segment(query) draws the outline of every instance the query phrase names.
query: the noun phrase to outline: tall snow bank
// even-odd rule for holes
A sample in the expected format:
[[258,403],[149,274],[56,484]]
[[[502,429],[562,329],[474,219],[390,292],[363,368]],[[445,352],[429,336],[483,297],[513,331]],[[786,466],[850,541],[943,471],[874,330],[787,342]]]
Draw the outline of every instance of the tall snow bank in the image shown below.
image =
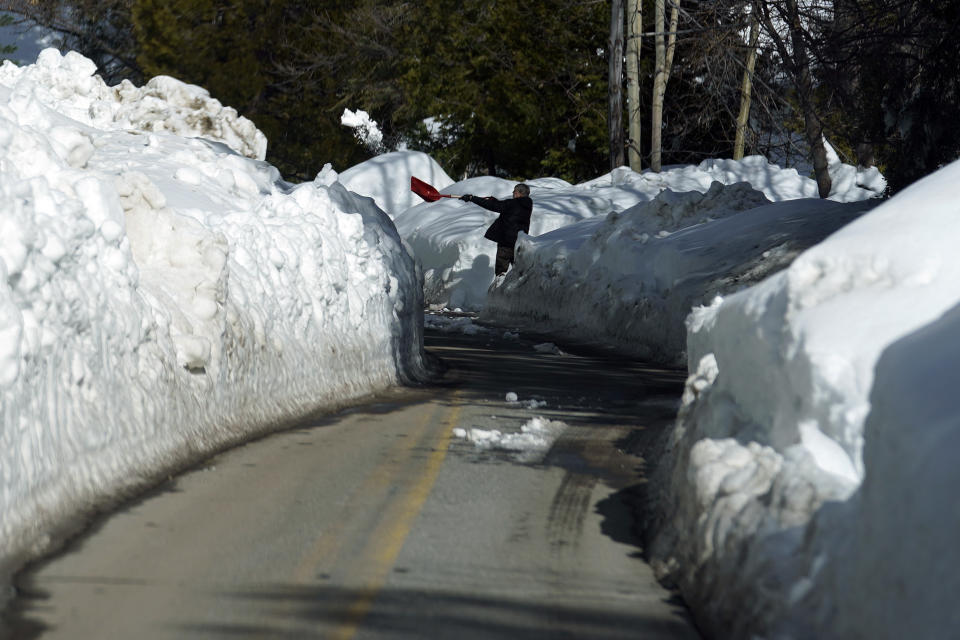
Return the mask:
[[533,238],[525,237],[517,245],[516,263],[502,281],[491,287],[480,319],[500,325],[519,326],[564,337],[571,341],[615,346],[619,351],[652,361],[683,366],[686,356],[686,317],[692,308],[754,283],[789,264],[796,255],[870,208],[871,203],[845,204],[830,201],[803,199],[770,204],[763,193],[742,182],[727,186],[715,181],[706,191],[674,192],[666,189],[653,199],[602,219],[592,219]]
[[[186,85],[164,79],[142,90],[124,86],[125,97],[103,87],[88,59],[47,49],[35,66],[0,68],[0,514],[0,580],[26,558],[44,550],[75,514],[220,448],[289,423],[313,409],[328,408],[422,372],[422,290],[412,261],[388,217],[367,199],[354,195],[325,173],[314,182],[290,188],[271,165],[238,154],[226,144],[252,149],[263,136]],[[191,137],[214,133],[214,140]]]
[[960,265],[952,239],[960,232],[955,195],[960,163],[956,163],[918,183],[798,257],[789,268],[756,286],[697,310],[688,321],[691,377],[659,478],[663,521],[651,553],[661,576],[678,584],[704,628],[720,637],[866,638],[939,637],[958,622],[948,595],[960,567],[960,555],[952,542],[958,522],[946,484],[957,479],[955,460],[944,452],[957,441],[957,421],[946,408],[955,394],[947,358],[958,339],[956,307],[960,299]]
[[835,637],[858,638],[952,637],[960,627],[960,613],[956,606],[956,594],[960,592],[960,555],[955,548],[960,525],[960,509],[956,509],[956,487],[960,485],[960,468],[955,459],[960,447],[960,418],[956,403],[956,365],[960,356],[960,306],[955,306],[937,320],[886,348],[875,367],[875,380],[870,396],[871,410],[864,427],[864,458],[865,476],[860,489],[838,515],[845,523],[844,537],[822,531],[820,545],[833,552],[825,572],[823,593],[811,592],[808,597],[821,613],[821,627],[835,629]]
[[[573,223],[623,212],[651,200],[666,190],[678,193],[698,192],[705,195],[717,182],[726,185],[748,182],[771,202],[817,197],[817,187],[813,180],[800,176],[795,169],[782,169],[757,155],[741,160],[708,160],[697,166],[669,167],[658,173],[636,173],[625,167],[585,183],[573,185],[557,178],[542,178],[528,181],[534,205],[530,235],[537,236]],[[493,280],[494,244],[483,238],[483,233],[497,215],[470,204],[445,199],[434,203],[420,203],[394,217],[399,231],[424,267],[426,301],[432,308],[453,307],[480,311],[486,304],[487,289]],[[836,160],[830,170],[838,177],[831,201],[848,202],[865,200],[879,195],[886,185],[876,170],[860,171]],[[509,199],[515,182],[494,178],[474,178],[447,186],[443,191],[455,195],[470,194]],[[376,193],[374,184],[354,185],[349,187],[360,193]],[[677,227],[667,226],[662,229],[672,231]]]

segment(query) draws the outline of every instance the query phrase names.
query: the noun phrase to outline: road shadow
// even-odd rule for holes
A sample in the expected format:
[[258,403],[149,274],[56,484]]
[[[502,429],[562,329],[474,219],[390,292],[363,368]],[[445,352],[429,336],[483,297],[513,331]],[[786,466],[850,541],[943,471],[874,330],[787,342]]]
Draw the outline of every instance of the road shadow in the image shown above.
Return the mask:
[[516,393],[520,401],[537,400],[546,403],[537,413],[561,413],[578,412],[599,422],[608,422],[636,416],[641,411],[649,411],[658,404],[675,413],[686,375],[686,371],[647,364],[636,360],[604,354],[554,354],[535,351],[536,341],[502,338],[496,335],[459,335],[428,331],[425,338],[426,349],[444,363],[445,375],[437,384],[458,387],[471,399],[491,401],[503,400],[508,392]]
[[[203,622],[179,626],[177,631],[180,638],[273,637],[321,638],[339,637],[338,631],[355,627],[362,638],[498,639],[553,640],[560,638],[587,638],[595,640],[678,638],[692,637],[681,606],[676,606],[673,615],[658,617],[619,614],[598,606],[525,602],[498,595],[476,594],[430,589],[385,588],[379,591],[360,621],[356,613],[356,604],[370,599],[367,591],[330,586],[278,586],[229,594],[256,611],[261,622],[250,625]],[[277,620],[276,627],[263,621]]]

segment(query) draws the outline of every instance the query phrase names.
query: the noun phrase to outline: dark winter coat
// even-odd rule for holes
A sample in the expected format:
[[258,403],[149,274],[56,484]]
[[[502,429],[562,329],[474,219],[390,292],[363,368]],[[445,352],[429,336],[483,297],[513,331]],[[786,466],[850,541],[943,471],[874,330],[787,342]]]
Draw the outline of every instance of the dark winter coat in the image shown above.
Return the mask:
[[474,196],[470,201],[484,208],[500,214],[487,230],[484,237],[495,242],[499,245],[504,245],[513,248],[519,232],[529,233],[529,229],[532,210],[532,201],[530,197],[513,198],[502,200],[494,198],[482,198]]

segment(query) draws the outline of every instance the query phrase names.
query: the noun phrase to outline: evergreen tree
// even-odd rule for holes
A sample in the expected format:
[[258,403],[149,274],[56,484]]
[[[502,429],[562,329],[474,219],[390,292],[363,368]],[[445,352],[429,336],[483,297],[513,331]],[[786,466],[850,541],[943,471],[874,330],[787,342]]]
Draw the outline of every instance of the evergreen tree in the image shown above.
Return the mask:
[[355,140],[352,131],[339,123],[344,109],[362,109],[370,113],[384,131],[388,148],[399,143],[399,134],[393,120],[403,104],[398,81],[400,26],[407,18],[410,3],[404,1],[366,0],[339,2],[313,0],[298,3],[296,8],[289,9],[274,39],[271,94],[271,104],[283,106],[276,113],[278,120],[290,124],[279,131],[285,153],[297,155],[296,166],[312,168],[313,173],[326,162],[331,162],[336,170],[343,170],[370,157],[371,152]]
[[270,54],[265,43],[271,25],[270,0],[137,0],[133,6],[132,16],[135,36],[139,47],[136,61],[147,76],[170,75],[205,88],[216,98],[248,115],[254,113],[268,79],[260,59]]
[[[138,60],[148,75],[167,74],[208,89],[212,96],[233,107],[256,124],[269,139],[268,158],[290,180],[311,180],[327,161],[340,171],[370,156],[353,138],[351,131],[340,125],[338,105],[343,99],[343,88],[362,75],[364,66],[356,63],[353,46],[332,36],[326,25],[346,23],[349,2],[324,2],[276,3],[269,0],[137,0],[133,15],[139,51]],[[331,64],[331,56],[338,58],[336,64]]]
[[960,156],[960,119],[957,107],[960,102],[960,50],[956,45],[960,32],[960,4],[939,0],[842,0],[832,22],[822,26],[823,38],[827,43],[822,53],[826,71],[822,99],[830,126],[848,145],[852,157],[854,148],[873,148],[865,163],[875,155],[894,192]]
[[[606,88],[606,55],[609,17],[603,4],[555,0],[537,3],[437,0],[423,0],[414,11],[415,18],[404,27],[401,86],[406,100],[399,125],[410,131],[416,145],[430,152],[454,175],[490,174],[518,178],[554,174],[575,182],[607,171]],[[423,118],[431,117],[438,129],[427,133]]]

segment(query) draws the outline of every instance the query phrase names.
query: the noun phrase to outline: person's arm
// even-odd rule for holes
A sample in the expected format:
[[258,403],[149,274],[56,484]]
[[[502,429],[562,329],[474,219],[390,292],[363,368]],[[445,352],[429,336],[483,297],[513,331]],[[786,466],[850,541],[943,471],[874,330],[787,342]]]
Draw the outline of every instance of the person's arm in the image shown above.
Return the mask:
[[491,211],[498,213],[503,213],[505,202],[492,197],[488,197],[482,198],[468,194],[461,196],[461,200],[471,202]]

